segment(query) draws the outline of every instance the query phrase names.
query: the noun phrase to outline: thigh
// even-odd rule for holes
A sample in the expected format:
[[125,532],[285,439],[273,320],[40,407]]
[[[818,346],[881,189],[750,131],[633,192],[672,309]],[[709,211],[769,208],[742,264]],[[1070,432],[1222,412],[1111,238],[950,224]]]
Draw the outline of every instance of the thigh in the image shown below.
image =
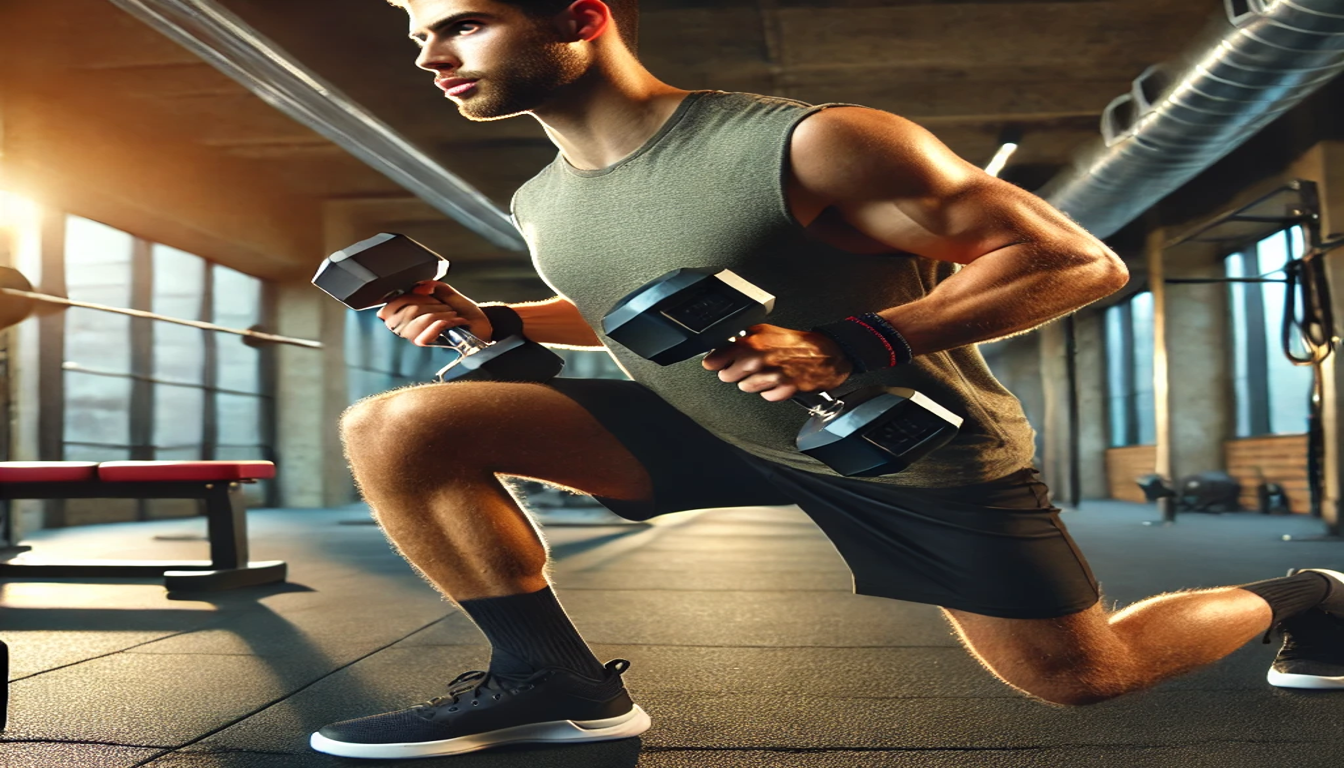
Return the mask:
[[721,440],[638,383],[630,381],[589,379],[554,379],[549,386],[578,404],[631,454],[647,472],[652,482],[651,497],[633,502],[596,493],[597,501],[626,519],[643,520],[665,513],[697,509],[724,507],[788,505],[794,503],[785,493],[773,486],[758,468],[759,461]]
[[952,609],[943,610],[965,644],[979,656],[996,668],[1006,664],[1019,663],[1032,664],[1050,661],[1063,661],[1101,655],[1116,643],[1106,612],[1101,604],[1097,603],[1081,611],[1047,619],[1015,619],[990,616]]
[[400,492],[430,493],[447,479],[495,474],[531,478],[570,488],[582,493],[634,500],[650,498],[652,483],[641,463],[585,409],[555,390],[540,384],[485,382],[452,382],[411,387],[371,397],[350,408],[342,422],[342,436],[351,465],[360,484],[394,485]]
[[1013,619],[989,616],[949,609],[943,609],[968,651],[1002,680],[1028,693],[1059,703],[1091,703],[1121,692],[1125,686],[1116,687],[1116,681],[1126,679],[1134,661],[1132,655],[1110,627],[1108,615],[1100,603],[1075,613],[1048,619]]

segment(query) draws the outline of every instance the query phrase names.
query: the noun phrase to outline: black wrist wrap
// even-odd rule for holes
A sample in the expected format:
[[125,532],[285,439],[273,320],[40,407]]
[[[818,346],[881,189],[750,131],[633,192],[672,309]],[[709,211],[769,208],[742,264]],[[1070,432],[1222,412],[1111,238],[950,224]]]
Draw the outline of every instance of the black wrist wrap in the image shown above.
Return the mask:
[[489,341],[497,341],[515,335],[522,336],[524,327],[521,316],[513,309],[506,305],[484,305],[479,307],[490,322],[492,327],[492,336]]
[[811,330],[823,334],[836,341],[853,365],[855,374],[908,364],[913,358],[911,347],[901,334],[884,319],[875,313],[867,313],[816,327]]

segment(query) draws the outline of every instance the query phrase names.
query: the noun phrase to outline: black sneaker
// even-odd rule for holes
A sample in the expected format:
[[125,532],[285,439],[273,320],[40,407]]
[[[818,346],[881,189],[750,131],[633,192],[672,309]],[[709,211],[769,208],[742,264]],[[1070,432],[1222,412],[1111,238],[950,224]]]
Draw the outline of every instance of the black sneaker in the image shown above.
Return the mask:
[[631,663],[620,658],[605,665],[605,679],[589,678],[567,670],[546,668],[522,679],[504,678],[480,671],[467,672],[451,682],[448,694],[409,709],[335,723],[311,735],[310,745],[314,750],[343,757],[393,759],[453,755],[510,743],[533,742],[592,742],[627,738],[641,734],[650,727],[650,718],[639,706],[634,704],[619,679]]
[[[1268,683],[1277,687],[1307,689],[1344,689],[1344,616],[1318,609],[1282,621],[1279,626],[1284,635],[1284,644],[1267,674]],[[1316,571],[1340,582],[1334,589],[1344,588],[1344,574],[1322,569],[1302,569]]]

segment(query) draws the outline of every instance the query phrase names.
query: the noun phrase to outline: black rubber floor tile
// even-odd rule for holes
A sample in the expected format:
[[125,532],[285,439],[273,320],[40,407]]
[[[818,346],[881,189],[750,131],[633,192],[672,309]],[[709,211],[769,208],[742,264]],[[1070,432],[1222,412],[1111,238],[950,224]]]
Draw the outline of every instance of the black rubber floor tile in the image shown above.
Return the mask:
[[[936,607],[863,596],[818,592],[789,593],[709,591],[699,592],[573,590],[560,593],[559,598],[587,642],[611,645],[654,645],[776,647],[956,646],[958,642]],[[464,616],[455,615],[402,642],[402,646],[475,644],[481,637]]]
[[297,754],[268,754],[252,752],[204,752],[193,749],[167,755],[147,764],[145,768],[335,768],[355,766],[362,768],[489,768],[633,768],[641,759],[641,741],[636,738],[603,743],[566,745],[516,745],[460,755],[412,760],[355,760],[340,758],[307,750]]
[[1344,552],[1337,543],[1323,542],[1282,541],[1284,533],[1300,537],[1322,534],[1324,524],[1305,515],[1269,516],[1247,513],[1217,515],[1181,514],[1173,526],[1144,526],[1143,521],[1158,519],[1154,510],[1116,502],[1085,502],[1080,512],[1066,513],[1062,518],[1090,563],[1108,598],[1124,604],[1162,592],[1201,587],[1233,586],[1283,575],[1288,568],[1317,567],[1344,568]]
[[814,555],[840,558],[831,543],[819,532],[803,536],[758,536],[744,525],[742,533],[735,535],[710,536],[694,535],[679,529],[656,539],[640,549],[641,554],[649,553],[699,552],[727,555],[735,559],[738,554],[753,555],[764,552],[779,553],[787,556]]
[[710,696],[738,694],[861,698],[1016,697],[1021,696],[993,677],[961,648],[764,648],[631,646],[597,645],[593,649],[600,659],[625,658],[632,661],[632,667],[624,676],[637,702],[644,693],[679,692]]
[[[224,656],[119,654],[18,681],[10,686],[9,726],[4,737],[19,740],[95,742],[151,746],[177,746],[249,715],[330,673],[335,667],[329,659],[288,657],[277,661],[246,655]],[[355,682],[351,694],[358,695],[359,684]]]
[[810,517],[794,506],[783,506],[781,507],[751,507],[718,509],[706,512],[697,520],[697,526],[707,521],[717,524],[750,523],[755,524],[780,524],[811,525]]
[[327,677],[271,707],[206,738],[197,745],[202,750],[234,750],[285,753],[305,753],[310,733],[330,723],[405,708],[444,694],[451,680],[466,671],[481,669],[488,663],[489,648],[483,643],[477,646],[407,648],[386,650]]
[[[752,522],[727,519],[717,516],[721,513],[707,513],[690,526],[679,527],[673,532],[679,537],[702,539],[716,539],[735,538],[744,536],[774,540],[825,540],[824,534],[811,520],[800,514],[795,517],[791,515],[777,520]],[[788,507],[780,511],[789,512]]]
[[659,570],[622,570],[618,585],[613,585],[613,579],[603,571],[567,572],[563,569],[556,569],[553,580],[560,595],[571,589],[608,589],[658,591],[690,591],[803,592],[812,591],[853,593],[853,580],[851,575],[841,564],[840,567],[815,570],[774,570],[766,572],[753,569],[749,571],[721,569],[713,570],[698,569],[681,571]]
[[132,768],[164,751],[160,749],[120,746],[101,744],[61,743],[12,743],[0,737],[0,768]]
[[[18,679],[94,658],[127,650],[165,637],[165,632],[73,631],[69,630],[47,631],[13,631],[6,627],[0,637],[10,648],[10,679]],[[3,607],[0,611],[8,614]]]
[[1023,698],[915,699],[850,699],[825,697],[823,690],[791,695],[705,695],[653,691],[640,696],[640,702],[653,719],[653,728],[642,737],[647,746],[662,748],[763,749],[1003,749],[1053,747],[1189,746],[1226,742],[1293,742],[1340,738],[1338,723],[1344,720],[1344,697],[1242,692],[1235,693],[1153,692],[1086,708],[1060,709]]
[[633,571],[652,571],[677,573],[700,571],[725,573],[778,572],[800,571],[807,572],[848,571],[844,562],[836,552],[812,546],[801,552],[783,552],[767,547],[745,547],[740,551],[712,551],[694,548],[674,551],[652,551],[641,549],[612,560],[602,566],[603,570],[618,573]]
[[1286,768],[1337,768],[1344,741],[1300,743],[1221,743],[1157,748],[1137,747],[1030,748],[1009,750],[951,750],[867,751],[829,750],[806,752],[747,750],[646,750],[640,757],[638,768]]
[[819,592],[657,592],[578,590],[560,598],[589,642],[615,645],[626,644],[678,645],[863,647],[870,646],[956,646],[958,641],[936,607],[865,596]]
[[143,645],[130,651],[139,654],[249,654],[261,656],[285,656],[326,657],[341,663],[395,642],[424,628],[458,610],[435,596],[412,596],[383,594],[381,601],[371,594],[335,602],[319,608],[287,611],[282,615],[268,611],[256,611],[232,617],[221,627],[184,634]]

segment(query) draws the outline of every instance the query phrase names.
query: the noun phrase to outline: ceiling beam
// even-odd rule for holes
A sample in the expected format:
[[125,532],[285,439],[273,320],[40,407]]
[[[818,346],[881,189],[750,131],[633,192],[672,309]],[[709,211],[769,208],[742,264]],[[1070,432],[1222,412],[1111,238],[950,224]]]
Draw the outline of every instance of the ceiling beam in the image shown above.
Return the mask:
[[227,74],[269,104],[326,137],[496,245],[515,250],[526,250],[526,245],[504,211],[340,92],[213,0],[111,0],[117,5]]

